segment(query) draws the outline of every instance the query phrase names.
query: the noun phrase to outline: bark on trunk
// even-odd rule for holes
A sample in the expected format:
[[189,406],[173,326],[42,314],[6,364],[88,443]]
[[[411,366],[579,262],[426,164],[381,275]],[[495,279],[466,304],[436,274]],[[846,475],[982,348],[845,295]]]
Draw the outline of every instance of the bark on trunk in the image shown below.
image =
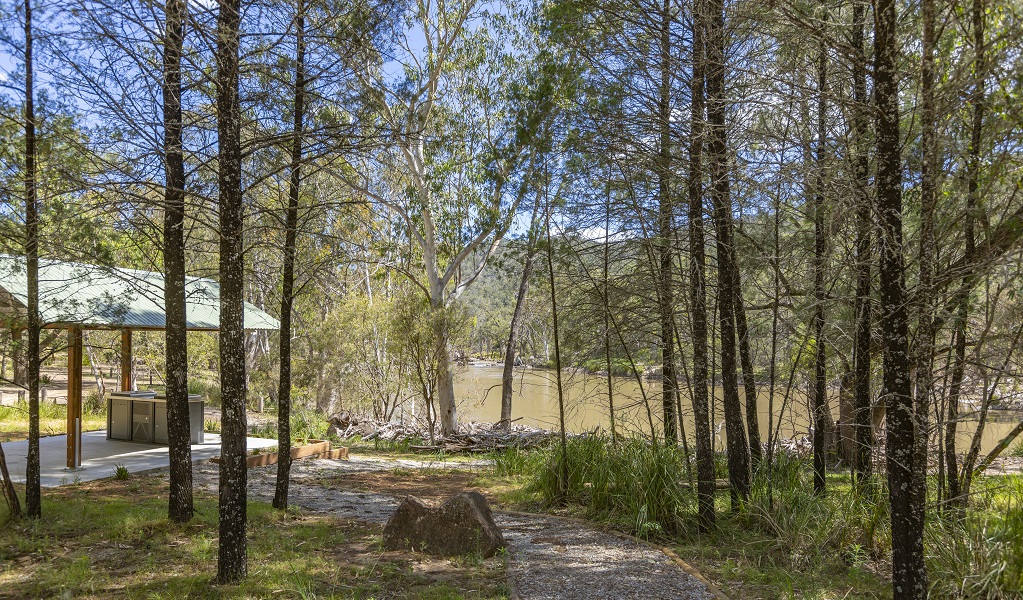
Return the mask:
[[902,226],[902,181],[901,148],[899,132],[897,15],[895,0],[876,0],[875,81],[876,121],[878,169],[877,182],[881,248],[880,278],[883,349],[883,395],[887,408],[887,462],[892,531],[894,597],[907,598],[927,598],[927,581],[923,550],[924,497],[915,486],[915,418],[911,387],[908,348],[908,315],[906,305]]
[[746,424],[752,469],[758,465],[762,457],[762,445],[759,428],[758,401],[756,382],[752,358],[751,341],[749,336],[740,276],[737,264],[733,257],[734,276],[737,283],[734,287],[734,307],[736,322],[736,331],[738,338],[740,363],[743,380],[746,415]]
[[870,373],[871,369],[871,265],[873,260],[871,247],[873,226],[872,201],[869,191],[869,172],[868,143],[869,131],[867,86],[866,88],[867,64],[865,45],[866,2],[858,0],[853,4],[853,20],[852,43],[854,50],[853,80],[854,100],[853,116],[855,193],[856,197],[856,282],[854,352],[853,357],[856,436],[856,451],[855,467],[858,481],[865,481],[872,472],[873,433],[871,415]]
[[302,157],[302,136],[305,104],[305,25],[304,0],[299,0],[296,17],[296,69],[294,91],[293,132],[289,197],[286,218],[286,230],[282,279],[282,300],[280,316],[279,353],[278,424],[278,450],[279,458],[273,507],[283,510],[287,509],[292,458],[291,453],[290,411],[291,405],[291,325],[294,296],[294,271],[296,252]]
[[25,135],[25,179],[26,231],[25,245],[27,280],[27,353],[29,400],[29,433],[26,478],[26,513],[29,518],[41,518],[40,449],[40,415],[39,411],[40,365],[39,273],[38,268],[38,232],[39,222],[37,208],[36,169],[36,142],[33,79],[33,33],[31,0],[25,0]]
[[247,470],[245,462],[246,446],[246,364],[244,326],[243,204],[241,170],[240,125],[241,120],[238,85],[241,0],[219,0],[216,56],[219,169],[220,279],[220,361],[222,396],[222,445],[220,470],[218,580],[222,583],[235,582],[247,574],[246,549]]
[[[980,148],[982,141],[982,130],[986,103],[984,89],[986,81],[985,24],[985,4],[983,0],[972,0],[972,21],[974,52],[974,83],[971,92],[972,124],[967,171],[967,204],[964,222],[965,234],[965,250],[963,260],[969,265],[974,259],[976,248],[974,229],[979,198]],[[969,295],[976,277],[968,272],[963,277],[957,297],[957,312],[955,336],[955,359],[950,389],[945,438],[945,458],[948,475],[949,499],[963,509],[968,500],[958,469],[955,443],[958,415],[958,406],[965,374],[965,359],[967,324],[969,312]]]
[[169,519],[181,523],[189,521],[193,515],[193,494],[187,378],[187,328],[186,313],[184,223],[185,201],[185,174],[183,161],[181,91],[181,60],[187,17],[187,2],[183,0],[168,0],[165,6],[165,31],[163,64],[164,142],[166,181],[164,204],[164,259],[166,328],[165,332],[167,417],[170,468]]
[[735,304],[737,280],[734,259],[729,175],[728,171],[726,118],[724,5],[723,0],[708,0],[707,47],[707,110],[709,133],[709,154],[711,165],[711,187],[717,236],[718,275],[719,281],[718,306],[720,327],[722,383],[732,508],[737,511],[740,502],[748,498],[750,490],[749,452],[739,396],[736,357]]
[[704,98],[706,5],[705,0],[694,0],[692,50],[693,72],[690,85],[691,95],[691,134],[689,148],[688,209],[690,265],[690,307],[693,353],[693,377],[692,394],[697,470],[698,510],[701,529],[706,532],[714,527],[716,519],[714,503],[715,479],[708,393],[708,332],[705,263],[705,247],[702,156],[704,141]]
[[936,332],[934,313],[936,306],[932,284],[935,253],[934,230],[934,217],[938,176],[937,163],[934,58],[935,37],[934,0],[921,0],[922,23],[921,94],[922,99],[921,122],[921,147],[922,153],[918,301],[916,305],[917,313],[917,331],[913,362],[916,374],[915,389],[916,442],[915,457],[916,486],[926,495],[927,451],[929,416],[933,386],[933,357]]
[[3,480],[0,483],[3,487],[3,495],[9,508],[9,517],[17,519],[21,514],[21,505],[12,481],[10,477],[2,445],[0,445],[0,477]]
[[659,264],[657,286],[657,294],[660,322],[660,350],[662,366],[662,407],[665,444],[672,445],[677,443],[678,417],[675,412],[678,384],[675,367],[674,322],[673,316],[674,304],[672,281],[673,255],[672,251],[674,206],[670,195],[671,159],[670,103],[671,83],[671,0],[663,0],[661,8],[660,55],[660,74],[658,108],[659,145],[657,160],[658,197],[659,206],[657,247]]
[[611,318],[609,297],[610,237],[611,185],[611,176],[608,170],[607,191],[605,201],[605,233],[603,246],[602,277],[602,290],[603,336],[606,371],[605,381],[607,389],[610,426],[612,445],[616,445],[617,439],[613,383],[611,348]]
[[[815,352],[814,383],[814,423],[813,448],[814,491],[822,495],[826,490],[826,427],[828,404],[826,394],[826,343],[824,338],[825,324],[825,276],[827,235],[825,221],[826,200],[824,195],[826,156],[827,107],[825,94],[828,73],[827,66],[828,57],[826,37],[822,35],[819,40],[817,74],[817,139],[813,210],[815,235],[814,252],[814,297],[815,301],[814,322]],[[826,28],[828,19],[826,4],[822,1],[823,23]]]
[[431,302],[436,362],[437,366],[437,391],[439,416],[442,437],[458,433],[457,418],[457,408],[455,400],[453,382],[453,374],[448,346],[448,337],[447,312],[442,301]]
[[552,320],[556,382],[558,395],[560,446],[559,490],[562,496],[567,495],[568,487],[568,476],[567,437],[565,414],[565,406],[562,381],[558,315],[557,308],[557,299],[552,257],[553,253],[550,229],[550,220],[552,208],[548,199],[545,215],[546,246],[546,255],[550,281],[550,295],[552,311]]

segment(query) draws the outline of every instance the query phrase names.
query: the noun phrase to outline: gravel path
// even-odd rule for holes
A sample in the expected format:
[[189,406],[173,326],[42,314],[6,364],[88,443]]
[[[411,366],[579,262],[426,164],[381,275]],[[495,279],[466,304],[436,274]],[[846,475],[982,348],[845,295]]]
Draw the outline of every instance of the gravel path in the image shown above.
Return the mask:
[[[663,552],[634,540],[598,530],[571,520],[553,517],[495,512],[495,520],[503,532],[509,558],[510,576],[522,600],[585,600],[635,598],[655,600],[701,600],[714,598],[704,584],[681,568]],[[289,503],[314,513],[322,513],[374,523],[385,523],[401,500],[388,495],[350,490],[327,489],[314,484],[317,479],[341,476],[345,473],[428,467],[460,468],[458,463],[431,463],[420,461],[392,461],[353,457],[350,461],[304,460],[293,462]],[[249,498],[267,502],[272,500],[275,484],[276,466],[249,469]],[[195,487],[215,494],[218,486],[218,467],[210,462],[194,465]],[[479,467],[470,463],[463,468]]]

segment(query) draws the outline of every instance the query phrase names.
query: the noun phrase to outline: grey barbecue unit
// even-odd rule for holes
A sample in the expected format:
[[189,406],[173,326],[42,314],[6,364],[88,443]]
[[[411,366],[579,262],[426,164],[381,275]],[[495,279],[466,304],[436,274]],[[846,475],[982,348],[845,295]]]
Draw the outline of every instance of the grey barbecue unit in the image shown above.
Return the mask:
[[[154,444],[168,444],[166,398],[153,392],[134,391],[132,392],[112,392],[108,400],[108,416],[107,439]],[[189,395],[189,417],[190,443],[195,444],[204,443],[204,403],[200,395]]]

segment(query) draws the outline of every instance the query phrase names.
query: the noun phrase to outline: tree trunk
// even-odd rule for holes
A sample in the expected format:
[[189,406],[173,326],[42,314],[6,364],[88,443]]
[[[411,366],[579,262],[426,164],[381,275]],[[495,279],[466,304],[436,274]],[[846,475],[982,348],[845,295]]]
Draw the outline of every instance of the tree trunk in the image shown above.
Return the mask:
[[735,293],[734,306],[741,369],[743,380],[746,414],[746,424],[751,462],[751,466],[755,468],[762,458],[762,446],[759,428],[759,422],[756,380],[753,366],[751,346],[742,291],[741,278],[736,262],[733,257],[734,273],[737,283],[733,288]]
[[709,411],[708,386],[708,340],[706,299],[705,250],[702,156],[704,141],[704,105],[706,0],[695,0],[693,8],[693,24],[692,51],[693,71],[690,84],[691,96],[691,132],[689,148],[688,203],[690,265],[690,304],[693,357],[693,375],[692,394],[697,470],[698,508],[700,528],[705,532],[713,528],[716,521],[714,502],[715,488],[714,460]]
[[291,447],[290,415],[291,401],[291,364],[292,310],[294,299],[294,268],[295,264],[303,146],[302,141],[305,95],[305,27],[304,0],[299,0],[296,17],[296,66],[294,96],[293,132],[289,197],[286,218],[286,230],[283,261],[281,309],[280,313],[278,413],[278,452],[279,458],[273,507],[283,510],[287,509],[292,458],[290,453]]
[[28,334],[27,353],[29,400],[29,432],[26,479],[26,514],[31,518],[41,518],[40,455],[40,424],[39,401],[40,375],[40,342],[38,236],[39,225],[36,182],[36,142],[33,79],[33,37],[31,0],[25,0],[25,134],[25,178],[26,232],[25,245],[27,280],[27,330]]
[[865,481],[872,472],[873,431],[872,427],[870,379],[871,375],[871,265],[873,260],[871,246],[873,223],[872,202],[869,191],[869,172],[868,143],[869,131],[867,86],[866,88],[867,64],[865,45],[865,24],[866,3],[858,0],[853,3],[853,20],[852,43],[854,51],[853,80],[854,104],[853,110],[854,160],[854,190],[856,201],[856,285],[853,363],[854,377],[856,448],[855,468],[858,481]]
[[10,477],[2,445],[0,445],[0,478],[2,478],[2,492],[8,506],[10,518],[18,518],[21,514],[21,508],[19,499]]
[[711,165],[711,187],[717,236],[718,276],[719,281],[718,304],[721,345],[721,368],[732,509],[737,510],[740,502],[748,498],[750,490],[749,452],[739,396],[736,357],[735,304],[737,280],[734,261],[729,174],[728,170],[725,85],[725,29],[723,0],[708,0],[707,57],[707,110],[709,133],[709,154]]
[[220,361],[222,396],[222,462],[220,467],[218,581],[222,583],[235,582],[247,574],[246,555],[247,480],[246,457],[246,364],[244,326],[243,208],[240,135],[241,116],[238,85],[241,0],[219,0],[216,55],[219,170],[220,280]]
[[899,121],[897,56],[899,56],[896,5],[894,0],[876,0],[875,74],[877,182],[877,190],[881,245],[880,278],[883,349],[883,395],[887,408],[887,462],[892,531],[894,595],[899,598],[927,598],[927,581],[923,551],[924,497],[915,486],[915,418],[911,387],[908,348],[908,315],[906,305],[902,226],[902,175]]
[[671,85],[671,0],[663,0],[661,8],[660,52],[660,73],[658,107],[658,121],[659,137],[657,163],[658,197],[659,208],[657,244],[659,264],[657,286],[657,296],[660,321],[660,349],[662,368],[662,406],[665,443],[671,445],[678,443],[678,416],[675,411],[678,385],[675,367],[674,324],[674,300],[672,284],[672,252],[674,208],[670,193],[671,159],[670,103]]
[[[815,354],[813,407],[814,411],[813,452],[814,492],[822,495],[826,490],[826,420],[828,408],[826,382],[825,303],[825,278],[827,234],[825,221],[826,199],[824,194],[826,159],[827,106],[826,99],[828,55],[826,36],[821,34],[819,42],[817,73],[817,139],[813,210],[815,235],[814,252],[814,298],[815,302],[814,321]],[[827,27],[828,20],[826,2],[821,2],[823,27]]]
[[611,351],[611,318],[609,297],[610,291],[609,274],[610,258],[610,220],[611,198],[611,177],[609,168],[608,173],[605,203],[605,231],[602,258],[602,281],[603,291],[602,298],[603,336],[606,371],[605,379],[607,388],[609,415],[612,445],[616,445],[617,441]]
[[550,296],[551,300],[555,371],[558,396],[560,447],[561,452],[559,470],[559,490],[562,497],[567,496],[568,486],[568,476],[567,437],[565,414],[565,407],[562,382],[561,361],[555,277],[553,267],[553,257],[552,240],[550,230],[550,221],[552,209],[548,198],[545,217],[546,243],[546,255],[550,281]]
[[[974,230],[979,202],[980,148],[982,141],[983,123],[986,104],[984,88],[986,84],[985,19],[985,4],[983,0],[972,0],[972,21],[974,53],[974,83],[970,98],[970,102],[973,113],[967,172],[967,204],[964,222],[965,240],[964,263],[969,264],[973,259],[976,251]],[[968,499],[958,470],[955,443],[956,428],[958,417],[958,406],[965,374],[965,357],[967,322],[969,311],[969,297],[974,278],[968,271],[963,277],[958,296],[955,338],[955,359],[950,389],[945,438],[945,456],[948,474],[949,499],[964,508]]]
[[529,234],[528,234],[525,260],[512,318],[506,347],[502,377],[502,393],[500,426],[506,430],[510,428],[512,416],[513,371],[515,360],[515,353],[524,313],[526,297],[529,289],[529,282],[534,269],[537,248],[535,232],[538,225],[537,218],[539,198],[534,204]]
[[181,91],[181,59],[187,19],[187,2],[183,0],[168,0],[165,6],[165,31],[163,64],[164,144],[166,179],[164,206],[164,227],[165,321],[167,422],[170,460],[169,519],[181,523],[189,521],[193,515],[193,495],[188,394],[187,327],[185,279],[186,275],[184,237],[185,189],[185,174],[183,158]]
[[19,327],[11,329],[12,343],[12,381],[16,386],[27,387],[25,344],[23,340],[23,329]]
[[[454,393],[453,380],[453,374],[448,346],[448,338],[449,328],[447,323],[448,315],[442,300],[431,302],[431,317],[433,321],[433,329],[437,370],[437,386],[438,406],[442,437],[458,433],[457,416],[457,410]],[[440,296],[444,295],[441,290]]]
[[934,0],[921,0],[922,20],[921,96],[922,100],[921,121],[921,193],[918,300],[917,305],[917,331],[913,362],[915,366],[916,378],[915,393],[916,439],[915,462],[916,487],[926,496],[927,453],[930,409],[933,384],[936,303],[932,286],[935,253],[934,226],[938,174],[937,165],[936,126],[934,58],[935,39]]

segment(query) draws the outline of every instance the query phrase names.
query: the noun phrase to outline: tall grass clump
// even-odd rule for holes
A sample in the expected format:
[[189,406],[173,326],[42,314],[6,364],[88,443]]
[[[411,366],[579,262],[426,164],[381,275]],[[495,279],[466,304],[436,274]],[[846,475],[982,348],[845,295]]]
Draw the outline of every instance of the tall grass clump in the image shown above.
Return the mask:
[[1023,500],[1023,482],[1017,477],[1008,478],[992,477],[975,482],[975,488],[981,488],[972,499],[971,508],[963,514],[954,513],[934,516],[928,520],[925,532],[926,556],[928,571],[931,576],[931,598],[1023,598]]
[[[294,407],[290,416],[291,432],[292,439],[326,439],[329,424],[322,414],[312,409]],[[278,435],[278,429],[276,421],[269,421],[251,426],[249,435],[269,439],[275,439]]]
[[221,389],[218,381],[205,379],[200,377],[195,377],[188,380],[187,384],[188,394],[204,396],[203,397],[209,407],[219,407],[221,404]]
[[646,537],[679,532],[694,508],[694,495],[686,488],[688,476],[684,454],[677,448],[651,444],[639,438],[620,440],[615,445],[605,435],[570,438],[567,446],[568,480],[562,488],[560,465],[561,447],[553,446],[543,451],[540,468],[534,471],[528,489],[551,504],[565,502],[585,507],[592,517],[625,525],[638,535]]
[[779,455],[769,480],[765,472],[758,473],[750,500],[742,512],[741,521],[743,525],[759,532],[766,539],[771,540],[772,558],[789,568],[811,570],[832,562],[837,558],[847,565],[876,561],[888,554],[891,544],[887,495],[882,485],[871,485],[860,487],[840,484],[838,478],[831,478],[827,495],[816,495],[813,489],[813,473],[806,459]]
[[493,454],[493,474],[500,477],[512,477],[534,472],[541,468],[546,457],[543,453],[536,451],[525,451],[517,447],[513,447]]

